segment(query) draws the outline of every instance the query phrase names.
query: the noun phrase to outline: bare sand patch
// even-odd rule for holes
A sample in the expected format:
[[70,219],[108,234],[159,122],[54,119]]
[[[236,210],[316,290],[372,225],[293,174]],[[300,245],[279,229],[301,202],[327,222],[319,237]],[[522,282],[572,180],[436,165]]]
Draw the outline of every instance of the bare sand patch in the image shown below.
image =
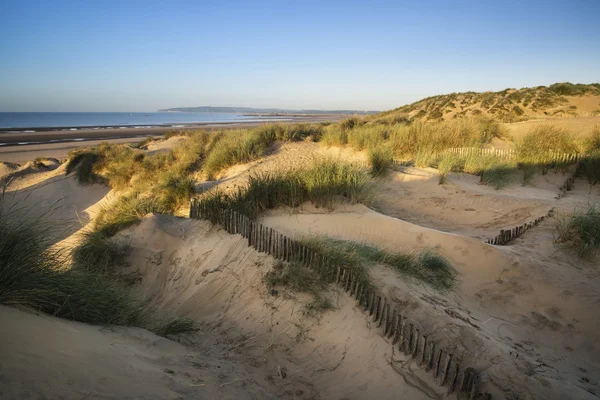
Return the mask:
[[225,348],[214,342],[212,347],[195,350],[138,328],[102,327],[68,321],[41,314],[0,306],[0,318],[4,327],[0,331],[1,376],[0,397],[6,400],[19,400],[24,398],[85,399],[189,399],[208,398],[231,399],[273,399],[278,398],[263,388],[263,383],[254,381],[244,367],[231,358],[221,355]]

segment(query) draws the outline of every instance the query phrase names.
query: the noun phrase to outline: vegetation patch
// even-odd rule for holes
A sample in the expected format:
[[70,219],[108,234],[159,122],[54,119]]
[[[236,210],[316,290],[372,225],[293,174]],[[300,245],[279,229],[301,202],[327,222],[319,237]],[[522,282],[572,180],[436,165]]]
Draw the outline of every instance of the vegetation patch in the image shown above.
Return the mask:
[[310,201],[318,206],[331,208],[341,197],[347,201],[368,203],[371,197],[372,189],[369,176],[367,171],[347,163],[331,158],[326,158],[315,161],[312,166],[302,169],[254,175],[249,177],[247,185],[232,193],[223,193],[218,190],[209,191],[200,199],[209,210],[215,210],[211,214],[216,215],[221,210],[232,209],[246,215],[253,219],[266,210],[282,206],[296,207],[306,201]]
[[294,292],[299,292],[311,294],[312,299],[305,304],[305,314],[311,316],[317,316],[330,309],[334,308],[332,303],[326,295],[328,286],[322,278],[313,271],[299,263],[294,262],[288,263],[277,261],[270,272],[266,273],[265,280],[269,289],[273,290],[284,287]]
[[563,245],[572,250],[581,258],[592,258],[597,255],[600,248],[600,210],[597,205],[590,205],[585,209],[581,210],[562,218],[557,225],[556,230],[556,242]]
[[364,287],[374,287],[368,272],[371,266],[379,264],[396,271],[403,279],[427,285],[441,291],[451,289],[456,283],[458,274],[446,259],[430,248],[419,251],[396,252],[381,249],[374,246],[343,240],[332,239],[324,236],[314,236],[303,239],[303,244],[314,251],[327,256],[336,265],[344,266],[351,272]]
[[380,177],[384,176],[387,172],[388,168],[392,167],[393,161],[393,154],[391,150],[387,148],[383,147],[378,147],[369,149],[368,156],[369,162],[371,166],[371,175],[374,177]]
[[9,209],[4,208],[0,197],[0,267],[0,304],[25,307],[59,317],[94,324],[142,325],[146,318],[146,314],[140,302],[131,296],[127,288],[119,281],[111,276],[88,269],[83,265],[69,269],[66,254],[51,249],[50,234],[54,228],[45,222],[45,214],[35,215],[33,211]]
[[552,152],[573,154],[578,152],[578,148],[574,139],[570,132],[565,129],[556,127],[552,125],[543,125],[534,128],[524,135],[522,139],[516,143],[516,148],[517,158],[519,162],[529,164],[544,165],[552,162]]

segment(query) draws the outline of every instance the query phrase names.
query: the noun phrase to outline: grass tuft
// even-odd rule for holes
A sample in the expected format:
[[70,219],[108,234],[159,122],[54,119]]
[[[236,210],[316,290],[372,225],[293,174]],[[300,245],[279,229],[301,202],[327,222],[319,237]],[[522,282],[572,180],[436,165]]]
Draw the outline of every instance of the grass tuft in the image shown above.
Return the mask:
[[418,252],[400,252],[384,250],[371,245],[363,244],[350,241],[334,239],[323,236],[314,236],[303,239],[303,243],[311,249],[327,256],[336,265],[344,266],[350,270],[364,287],[373,287],[368,269],[378,263],[394,270],[406,279],[425,284],[441,291],[451,289],[457,281],[457,272],[444,257],[440,255],[433,249],[425,249]]
[[64,254],[51,249],[51,233],[53,229],[46,221],[46,214],[37,214],[32,210],[16,210],[3,207],[3,198],[0,198],[0,304],[25,307],[59,317],[93,324],[142,325],[147,316],[141,303],[131,296],[127,288],[118,280],[108,275],[79,266],[68,269],[68,257]]
[[249,177],[246,187],[240,188],[234,193],[226,194],[216,190],[207,192],[201,200],[210,210],[214,210],[213,215],[218,215],[220,210],[232,209],[242,213],[253,219],[266,210],[282,206],[296,207],[306,201],[310,201],[318,206],[331,208],[341,198],[354,203],[358,202],[369,203],[372,191],[369,177],[365,170],[332,158],[326,158],[315,160],[311,166],[303,169],[253,175]]
[[595,205],[590,205],[585,209],[578,211],[559,220],[556,229],[557,234],[555,241],[571,249],[581,258],[585,258],[589,259],[597,255],[600,248],[600,209]]
[[565,153],[573,154],[578,150],[574,139],[570,132],[565,129],[556,127],[552,125],[543,125],[534,128],[527,133],[516,144],[516,149],[518,161],[522,163],[542,165],[550,163],[552,152]]
[[387,172],[388,168],[392,166],[393,162],[393,154],[390,149],[379,147],[375,148],[371,148],[368,153],[369,162],[371,165],[371,175],[374,177],[379,177],[384,176]]
[[284,287],[294,292],[308,293],[312,296],[312,300],[305,304],[304,314],[310,316],[317,316],[330,309],[334,308],[332,303],[325,294],[328,288],[323,279],[313,271],[302,265],[294,262],[288,263],[277,261],[271,270],[265,276],[265,281],[268,288],[273,289],[279,287]]

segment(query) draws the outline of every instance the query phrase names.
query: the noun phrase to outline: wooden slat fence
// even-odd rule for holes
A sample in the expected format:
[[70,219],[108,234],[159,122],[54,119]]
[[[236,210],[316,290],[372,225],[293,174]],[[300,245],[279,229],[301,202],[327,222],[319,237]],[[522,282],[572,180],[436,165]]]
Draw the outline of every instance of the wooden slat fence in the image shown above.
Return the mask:
[[393,302],[373,289],[363,287],[355,275],[343,265],[338,265],[326,256],[305,246],[300,242],[252,220],[246,216],[232,210],[221,210],[215,211],[207,207],[199,199],[192,199],[190,209],[190,218],[215,221],[231,234],[239,234],[248,241],[248,245],[277,259],[290,262],[298,262],[317,273],[329,282],[335,282],[354,298],[382,332],[384,338],[386,338],[403,353],[414,359],[419,366],[432,373],[433,377],[442,387],[447,386],[447,395],[455,393],[457,398],[476,399],[479,375],[475,369],[461,366],[459,356],[443,349],[414,323],[395,308]]
[[[485,243],[495,245],[505,245],[524,234],[526,232],[536,226],[546,218],[544,217],[552,215],[553,209],[547,214],[549,215],[539,217],[534,220],[513,228],[501,230],[499,235],[498,235],[493,238],[484,240]],[[556,198],[559,199],[565,196],[567,192],[572,190],[577,176],[579,176],[581,171],[582,163],[579,162],[575,170],[565,181],[559,188],[559,192]]]
[[[444,151],[462,156],[477,155],[490,155],[507,160],[516,157],[516,152],[512,149],[502,150],[504,149],[487,149],[471,147],[466,147],[462,148],[450,148]],[[545,155],[541,155],[539,158],[545,162],[556,162],[568,164],[573,164],[578,162],[586,156],[578,153],[565,153],[552,151],[548,151]]]

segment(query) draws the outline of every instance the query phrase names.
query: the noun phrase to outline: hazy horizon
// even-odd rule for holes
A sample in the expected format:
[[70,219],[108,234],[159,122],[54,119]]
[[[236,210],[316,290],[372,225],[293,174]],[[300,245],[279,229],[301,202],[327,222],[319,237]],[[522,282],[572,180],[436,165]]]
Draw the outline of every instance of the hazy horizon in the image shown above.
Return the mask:
[[357,2],[316,2],[204,3],[176,2],[166,7],[160,2],[105,2],[94,4],[64,1],[46,2],[23,1],[0,4],[4,24],[0,28],[0,54],[4,55],[0,70],[0,112],[150,112],[165,108],[207,106],[331,110],[388,110],[432,95],[468,91],[490,91],[552,84],[558,82],[591,83],[600,81],[600,27],[596,21],[600,11],[600,1],[505,1],[496,3],[471,1],[376,2],[365,4]]

